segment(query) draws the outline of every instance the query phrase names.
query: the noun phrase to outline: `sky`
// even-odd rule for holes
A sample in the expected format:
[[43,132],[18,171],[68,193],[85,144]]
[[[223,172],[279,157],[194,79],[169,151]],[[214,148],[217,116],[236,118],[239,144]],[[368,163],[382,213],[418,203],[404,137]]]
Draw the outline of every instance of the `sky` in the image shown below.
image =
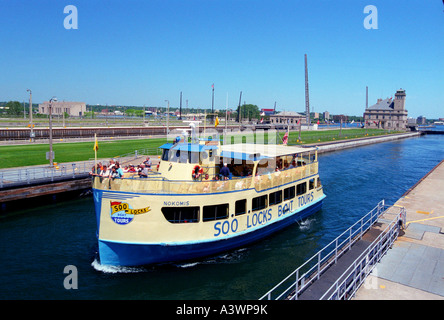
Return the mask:
[[[242,102],[255,104],[262,108],[276,108],[281,111],[305,112],[305,79],[304,54],[308,59],[309,97],[311,111],[362,116],[365,109],[366,85],[369,91],[369,105],[375,104],[378,98],[393,97],[397,89],[406,89],[406,107],[411,117],[425,116],[430,119],[444,117],[444,6],[441,0],[156,0],[0,0],[0,101],[29,101],[28,88],[32,89],[33,103],[40,103],[55,96],[59,100],[84,102],[88,104],[147,106],[166,106],[168,99],[171,108],[177,108],[182,94],[182,107],[212,108],[212,84],[214,84],[214,109],[235,108],[242,90]],[[77,8],[77,29],[66,29],[75,22],[73,11],[63,11],[69,4]],[[363,12],[367,5],[373,5],[377,10]]]

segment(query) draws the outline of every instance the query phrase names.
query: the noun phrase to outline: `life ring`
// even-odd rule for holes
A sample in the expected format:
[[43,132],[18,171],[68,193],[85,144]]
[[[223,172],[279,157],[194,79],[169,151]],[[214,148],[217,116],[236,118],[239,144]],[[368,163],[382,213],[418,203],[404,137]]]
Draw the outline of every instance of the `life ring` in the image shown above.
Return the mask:
[[193,168],[192,173],[192,178],[195,179],[195,180],[200,178],[203,172],[203,168],[198,165],[197,165]]

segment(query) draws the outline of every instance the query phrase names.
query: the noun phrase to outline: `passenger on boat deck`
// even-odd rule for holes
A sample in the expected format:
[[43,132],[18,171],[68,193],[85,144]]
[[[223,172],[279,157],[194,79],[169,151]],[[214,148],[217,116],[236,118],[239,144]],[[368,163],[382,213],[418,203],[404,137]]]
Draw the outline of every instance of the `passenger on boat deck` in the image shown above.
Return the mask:
[[121,178],[121,176],[119,176],[119,173],[116,167],[117,166],[113,166],[111,170],[110,177],[110,178],[114,179],[117,178]]
[[115,162],[112,158],[109,162],[108,168],[109,168],[110,171],[114,165],[115,167]]
[[100,172],[100,168],[98,164],[96,165],[98,166],[93,166],[90,172],[89,171],[89,175],[93,175],[94,176],[98,175],[98,172]]
[[296,163],[294,159],[288,168],[291,169],[296,167]]
[[128,171],[126,172],[136,172],[136,170],[133,164],[130,164],[128,168]]
[[108,166],[104,165],[102,170],[101,171],[99,175],[103,177],[108,177],[110,173],[110,172],[107,167]]
[[206,181],[210,180],[209,179],[209,174],[205,174],[204,179]]
[[227,163],[224,163],[224,165],[222,169],[220,170],[220,174],[222,175],[225,180],[227,180],[228,179],[230,175],[230,171],[228,167],[227,168]]
[[143,162],[149,171],[151,169],[152,161],[151,163],[150,157],[147,157],[145,161]]
[[148,168],[143,164],[140,165],[141,171],[138,172],[139,176],[139,177],[143,178],[147,178],[148,176]]
[[121,167],[120,166],[120,165],[117,161],[115,168],[116,166],[116,170],[118,174],[119,179],[120,178],[122,178],[124,173]]

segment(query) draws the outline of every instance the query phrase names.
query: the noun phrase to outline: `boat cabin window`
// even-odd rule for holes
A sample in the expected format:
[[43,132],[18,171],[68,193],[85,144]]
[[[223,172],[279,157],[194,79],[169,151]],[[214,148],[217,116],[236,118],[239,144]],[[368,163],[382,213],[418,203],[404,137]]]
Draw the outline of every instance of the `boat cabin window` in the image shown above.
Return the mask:
[[217,205],[205,206],[203,208],[203,221],[211,221],[215,220],[226,219],[228,216],[229,205],[227,204],[221,204]]
[[314,189],[315,185],[315,179],[313,178],[309,180],[309,190],[310,190]]
[[199,153],[197,152],[192,152],[184,150],[172,150],[164,149],[163,155],[162,156],[162,160],[179,163],[190,163],[195,164],[199,163]]
[[168,161],[169,157],[169,149],[163,149],[162,158],[160,158],[164,161]]
[[272,205],[278,204],[282,202],[282,190],[275,192],[269,194],[269,203],[270,207]]
[[307,189],[307,185],[306,182],[304,182],[302,183],[297,185],[296,189],[297,193],[297,195],[301,195],[306,193]]
[[198,207],[163,207],[161,210],[166,220],[170,222],[171,223],[193,223],[198,222],[199,218],[199,215],[200,207],[196,206]]
[[267,195],[262,195],[264,196],[257,197],[252,199],[252,211],[255,211],[263,209],[267,207]]
[[246,213],[246,199],[242,199],[244,200],[239,200],[235,202],[235,214],[236,216],[241,215]]
[[196,164],[200,163],[199,162],[199,153],[197,152],[189,152],[189,163]]
[[284,189],[284,200],[286,200],[293,199],[295,196],[295,186],[291,186],[291,187]]

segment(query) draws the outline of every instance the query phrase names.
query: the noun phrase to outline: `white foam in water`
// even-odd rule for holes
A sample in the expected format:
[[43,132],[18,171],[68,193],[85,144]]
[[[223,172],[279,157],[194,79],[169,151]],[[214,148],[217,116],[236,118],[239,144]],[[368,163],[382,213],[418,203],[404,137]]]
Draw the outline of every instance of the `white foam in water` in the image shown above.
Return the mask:
[[182,268],[186,268],[193,267],[201,263],[197,262],[193,262],[195,263],[188,263],[180,265],[177,265]]
[[143,268],[129,267],[120,266],[102,265],[95,258],[91,265],[95,270],[105,273],[114,273],[112,274],[121,273],[137,273],[147,271]]
[[308,219],[303,220],[298,222],[299,226],[301,230],[306,230],[310,229],[313,219],[308,218]]

